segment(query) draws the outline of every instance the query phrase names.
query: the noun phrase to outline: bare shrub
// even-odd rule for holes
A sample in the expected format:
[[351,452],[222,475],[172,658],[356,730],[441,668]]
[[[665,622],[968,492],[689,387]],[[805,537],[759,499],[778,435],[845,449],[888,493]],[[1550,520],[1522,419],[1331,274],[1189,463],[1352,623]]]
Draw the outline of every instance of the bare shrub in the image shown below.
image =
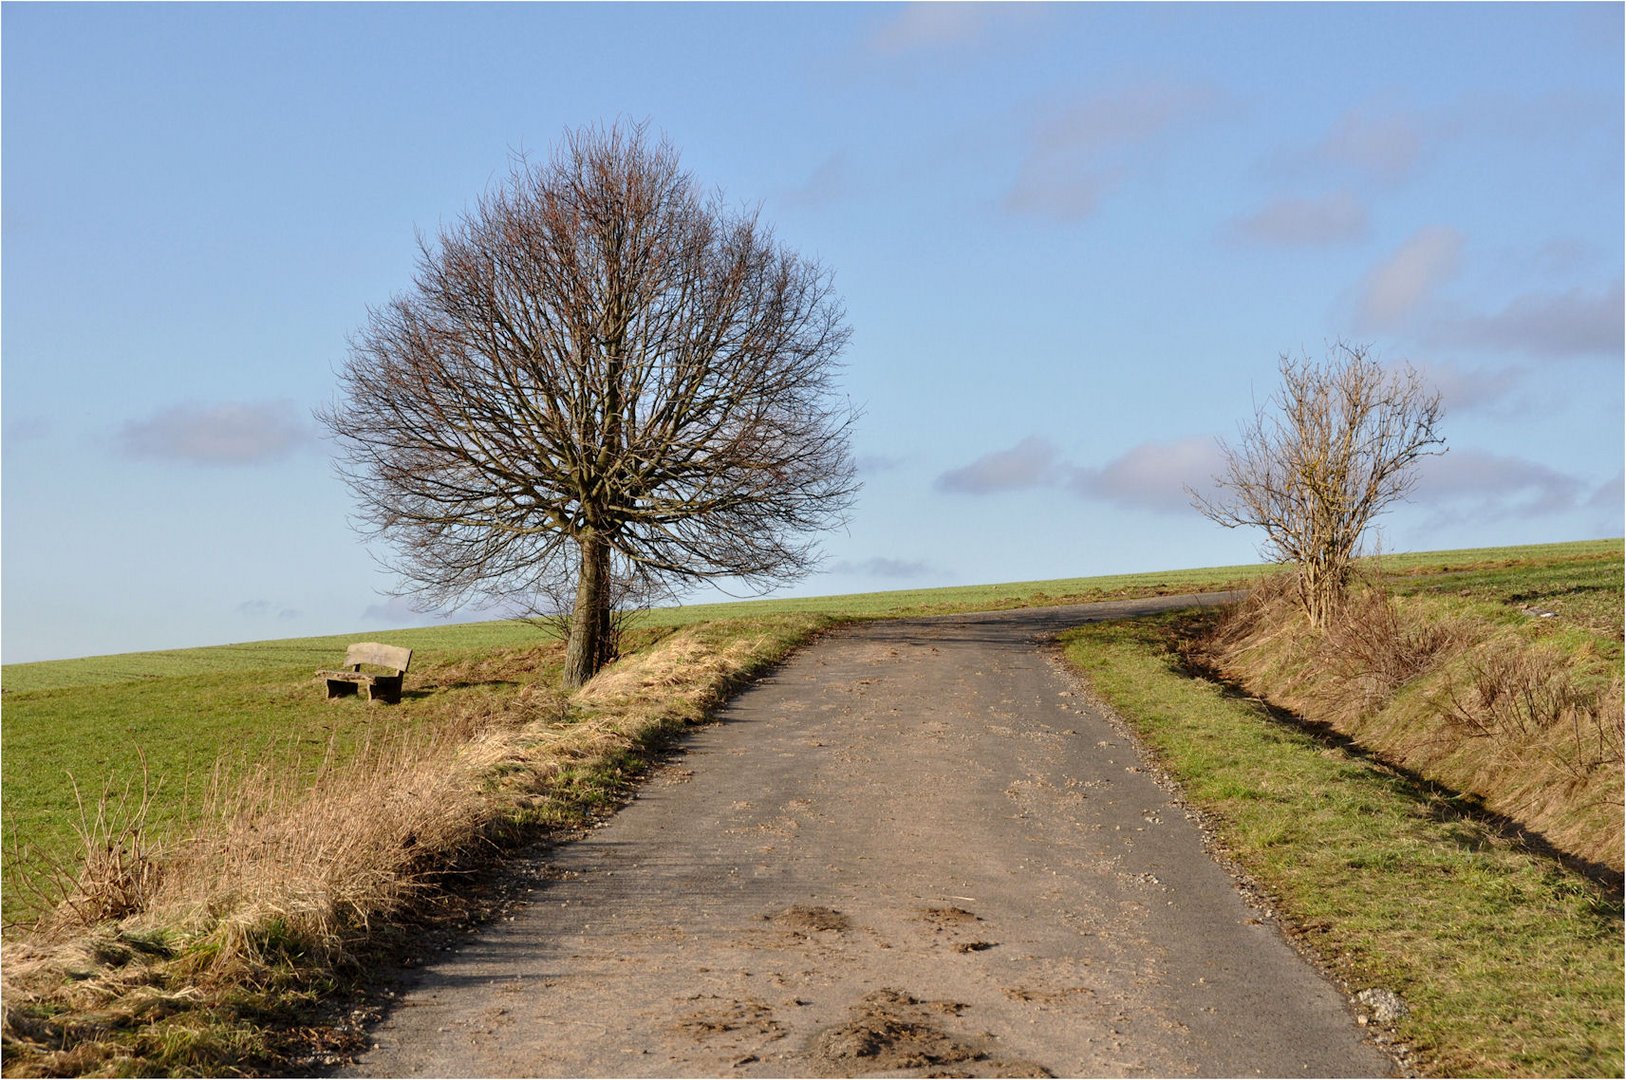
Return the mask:
[[1465,647],[1470,635],[1458,622],[1404,618],[1394,597],[1382,588],[1368,588],[1349,598],[1327,627],[1321,650],[1334,694],[1341,696],[1353,693],[1363,709],[1382,708],[1403,685],[1434,668],[1447,656]]
[[1265,532],[1264,555],[1294,567],[1299,603],[1313,626],[1325,627],[1343,602],[1362,535],[1372,520],[1416,485],[1415,464],[1420,457],[1444,452],[1444,439],[1436,432],[1441,413],[1440,399],[1411,367],[1387,373],[1364,349],[1339,343],[1324,363],[1281,357],[1282,388],[1268,406],[1260,406],[1235,447],[1222,443],[1226,471],[1215,479],[1219,494],[1209,498],[1187,489],[1198,511],[1226,528],[1255,527]]
[[1528,747],[1578,781],[1588,777],[1601,767],[1623,765],[1623,719],[1619,676],[1607,687],[1583,686],[1562,655],[1548,649],[1495,650],[1481,654],[1469,665],[1466,677],[1451,682],[1443,696],[1443,716],[1458,734]]
[[33,896],[38,910],[45,912],[29,930],[49,937],[128,917],[144,910],[162,882],[163,852],[153,836],[148,818],[159,786],[153,783],[143,758],[139,790],[132,776],[120,789],[110,776],[94,804],[88,807],[76,779],[71,777],[78,819],[73,828],[79,844],[66,855],[52,855],[24,845],[7,853],[28,868],[17,877],[20,887]]

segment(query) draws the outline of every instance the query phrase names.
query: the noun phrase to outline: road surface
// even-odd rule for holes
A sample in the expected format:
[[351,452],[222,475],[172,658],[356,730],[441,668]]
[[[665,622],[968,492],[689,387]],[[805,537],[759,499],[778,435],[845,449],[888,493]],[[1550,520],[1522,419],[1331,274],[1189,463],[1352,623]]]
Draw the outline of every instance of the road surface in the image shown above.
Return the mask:
[[807,1076],[1390,1075],[1394,1064],[1364,1038],[1343,996],[1289,947],[1204,850],[1201,834],[1045,644],[1058,630],[1092,619],[1177,605],[1166,599],[865,624],[828,635],[742,694],[647,783],[639,798],[584,840],[549,851],[530,904],[418,971],[373,1035],[374,1047],[348,1073],[363,1076]]

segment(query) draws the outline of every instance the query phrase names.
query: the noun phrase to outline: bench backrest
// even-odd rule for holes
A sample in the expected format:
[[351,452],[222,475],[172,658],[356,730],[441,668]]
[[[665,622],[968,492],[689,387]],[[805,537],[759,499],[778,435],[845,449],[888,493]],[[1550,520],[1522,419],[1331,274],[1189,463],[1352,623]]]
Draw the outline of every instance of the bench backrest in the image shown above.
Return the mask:
[[396,647],[377,643],[365,642],[350,645],[347,649],[344,663],[348,667],[359,669],[359,665],[366,664],[391,669],[403,675],[409,667],[412,649]]

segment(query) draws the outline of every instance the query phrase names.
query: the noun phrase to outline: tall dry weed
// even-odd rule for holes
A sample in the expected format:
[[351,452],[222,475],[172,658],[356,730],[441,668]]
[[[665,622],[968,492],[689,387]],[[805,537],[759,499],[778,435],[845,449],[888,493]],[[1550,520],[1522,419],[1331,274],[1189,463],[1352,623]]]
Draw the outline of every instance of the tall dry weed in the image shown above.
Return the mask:
[[1475,657],[1464,676],[1451,680],[1441,697],[1445,720],[1466,738],[1483,739],[1502,746],[1529,747],[1576,780],[1584,780],[1601,768],[1620,769],[1626,762],[1623,747],[1622,689],[1619,675],[1608,686],[1583,685],[1570,664],[1555,649],[1529,648],[1517,650],[1499,650]]
[[1463,620],[1447,618],[1421,618],[1411,613],[1403,614],[1395,598],[1382,588],[1370,588],[1346,597],[1346,603],[1327,627],[1318,648],[1330,692],[1343,699],[1353,694],[1362,710],[1382,709],[1400,688],[1473,645],[1475,633]]
[[23,929],[40,936],[59,937],[111,920],[123,919],[145,909],[160,886],[165,868],[165,853],[153,837],[149,818],[162,781],[154,783],[143,757],[139,788],[133,776],[120,788],[110,778],[94,802],[87,802],[76,777],[70,776],[77,817],[72,827],[79,843],[65,854],[48,853],[20,844],[7,854],[30,869],[16,878],[46,914]]

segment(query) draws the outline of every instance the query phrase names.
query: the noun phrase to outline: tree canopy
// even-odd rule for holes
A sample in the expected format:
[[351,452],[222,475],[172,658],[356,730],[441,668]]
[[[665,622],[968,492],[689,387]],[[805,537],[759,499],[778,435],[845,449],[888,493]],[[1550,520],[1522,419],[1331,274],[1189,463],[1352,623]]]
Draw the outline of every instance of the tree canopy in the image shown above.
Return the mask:
[[835,378],[850,332],[829,272],[780,245],[754,212],[732,211],[700,189],[668,142],[650,140],[642,127],[571,131],[546,164],[516,163],[505,181],[432,242],[423,240],[411,288],[370,312],[340,375],[343,400],[318,414],[340,445],[339,469],[357,496],[359,527],[388,543],[407,590],[429,605],[447,606],[477,598],[527,602],[575,578],[565,681],[578,685],[605,661],[614,579],[653,588],[724,577],[758,588],[802,576],[817,564],[816,532],[842,524],[858,489],[848,442],[856,411],[836,391]]

